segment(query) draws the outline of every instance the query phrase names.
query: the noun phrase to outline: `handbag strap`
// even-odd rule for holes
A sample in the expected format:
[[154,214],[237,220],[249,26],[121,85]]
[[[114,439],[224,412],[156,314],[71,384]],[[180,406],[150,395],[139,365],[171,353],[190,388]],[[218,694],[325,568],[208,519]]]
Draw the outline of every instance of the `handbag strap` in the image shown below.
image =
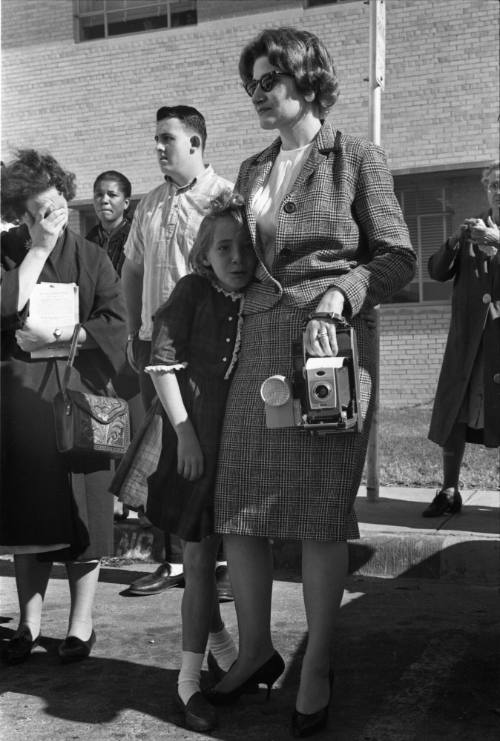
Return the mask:
[[69,381],[71,373],[71,369],[73,365],[77,350],[78,346],[78,337],[81,326],[81,324],[77,323],[75,325],[71,341],[70,349],[65,369],[61,386],[61,390],[64,396],[66,391]]

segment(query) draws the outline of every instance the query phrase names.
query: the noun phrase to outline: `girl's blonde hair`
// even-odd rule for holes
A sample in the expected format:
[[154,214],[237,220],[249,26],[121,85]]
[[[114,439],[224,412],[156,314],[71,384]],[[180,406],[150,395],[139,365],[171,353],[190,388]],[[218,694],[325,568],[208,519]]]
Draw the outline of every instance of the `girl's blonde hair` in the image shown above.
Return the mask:
[[217,220],[228,216],[234,219],[239,225],[245,223],[244,214],[244,200],[242,196],[235,192],[226,191],[211,202],[208,212],[202,221],[199,230],[189,257],[189,262],[191,267],[194,272],[208,278],[212,278],[214,274],[212,268],[203,262],[206,261],[209,250],[212,245],[215,225]]

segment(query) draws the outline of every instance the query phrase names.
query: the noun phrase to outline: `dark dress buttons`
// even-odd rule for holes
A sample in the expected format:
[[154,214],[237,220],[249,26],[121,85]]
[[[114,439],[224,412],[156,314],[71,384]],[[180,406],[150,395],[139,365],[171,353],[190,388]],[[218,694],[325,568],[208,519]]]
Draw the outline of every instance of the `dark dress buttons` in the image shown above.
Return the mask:
[[297,208],[294,202],[288,202],[284,204],[284,211],[288,214],[290,214],[296,212]]

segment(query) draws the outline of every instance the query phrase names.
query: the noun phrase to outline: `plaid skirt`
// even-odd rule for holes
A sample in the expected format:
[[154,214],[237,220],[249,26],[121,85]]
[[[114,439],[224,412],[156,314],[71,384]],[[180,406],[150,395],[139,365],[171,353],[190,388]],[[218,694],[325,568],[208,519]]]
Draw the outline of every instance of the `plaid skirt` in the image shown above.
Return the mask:
[[319,436],[313,436],[298,428],[266,429],[264,404],[260,396],[260,386],[267,377],[278,373],[292,378],[292,343],[301,337],[302,325],[309,310],[279,305],[269,311],[245,316],[239,360],[231,385],[227,402],[218,463],[215,498],[215,528],[218,533],[271,537],[300,540],[341,541],[360,537],[353,505],[362,477],[372,411],[372,390],[376,371],[375,330],[369,329],[361,316],[352,321],[357,337],[360,373],[360,404],[363,421],[363,431]]

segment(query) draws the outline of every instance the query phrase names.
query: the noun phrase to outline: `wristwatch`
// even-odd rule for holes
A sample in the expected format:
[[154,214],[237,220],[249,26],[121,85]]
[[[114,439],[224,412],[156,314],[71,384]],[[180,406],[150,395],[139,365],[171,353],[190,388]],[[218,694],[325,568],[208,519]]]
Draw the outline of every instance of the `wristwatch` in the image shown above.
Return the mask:
[[56,342],[60,340],[62,335],[62,330],[59,328],[55,328],[53,332],[53,337],[54,337]]

